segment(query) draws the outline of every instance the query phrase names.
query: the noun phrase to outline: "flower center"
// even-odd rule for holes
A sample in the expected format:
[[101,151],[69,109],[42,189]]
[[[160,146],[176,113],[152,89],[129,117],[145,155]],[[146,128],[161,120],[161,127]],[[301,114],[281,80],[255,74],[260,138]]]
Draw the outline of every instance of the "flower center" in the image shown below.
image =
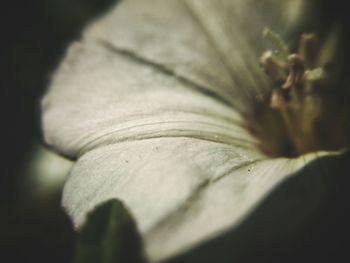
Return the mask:
[[349,146],[350,123],[349,118],[350,110],[347,101],[337,94],[336,85],[331,61],[324,61],[329,53],[329,47],[325,45],[319,45],[314,34],[303,34],[300,39],[298,51],[290,54],[286,45],[278,35],[267,28],[264,32],[264,37],[268,40],[272,48],[264,52],[260,59],[260,64],[271,80],[272,88],[269,94],[263,99],[259,99],[254,108],[253,112],[250,114],[248,128],[260,141],[259,148],[269,156],[280,156],[295,157],[309,152],[326,150],[331,151],[339,150]]

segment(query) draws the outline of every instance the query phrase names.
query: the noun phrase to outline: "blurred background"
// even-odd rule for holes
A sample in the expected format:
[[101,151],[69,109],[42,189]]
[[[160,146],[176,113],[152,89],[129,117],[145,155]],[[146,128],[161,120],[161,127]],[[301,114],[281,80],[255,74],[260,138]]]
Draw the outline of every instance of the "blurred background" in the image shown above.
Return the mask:
[[[60,204],[61,187],[65,176],[72,164],[47,151],[42,145],[40,126],[40,98],[47,87],[54,70],[62,57],[68,44],[75,39],[79,39],[79,34],[84,26],[101,14],[117,1],[113,0],[28,0],[26,1],[3,1],[0,10],[0,48],[1,52],[0,67],[1,158],[0,173],[0,262],[70,262],[74,251],[75,238],[70,222],[61,209]],[[325,226],[331,226],[341,232],[341,227],[334,226],[348,223],[338,220],[342,215],[334,213],[326,221],[319,222],[312,231],[315,237],[301,245],[301,251],[305,251],[312,247],[314,252],[324,247],[320,244],[326,240],[334,240],[335,244],[345,244],[339,240],[340,236],[324,230]],[[346,34],[350,31],[346,5],[341,0],[320,0],[325,19],[324,24],[335,19],[342,21]],[[344,40],[348,47],[348,36]],[[345,61],[349,56],[346,51]]]
[[74,247],[74,237],[70,222],[61,209],[60,204],[60,195],[62,183],[71,163],[47,151],[42,145],[40,126],[40,98],[47,87],[53,72],[63,55],[68,44],[72,41],[79,38],[79,33],[85,25],[105,11],[115,0],[26,0],[24,1],[2,1],[0,9],[0,55],[0,74],[1,152],[0,179],[0,262],[70,262]]

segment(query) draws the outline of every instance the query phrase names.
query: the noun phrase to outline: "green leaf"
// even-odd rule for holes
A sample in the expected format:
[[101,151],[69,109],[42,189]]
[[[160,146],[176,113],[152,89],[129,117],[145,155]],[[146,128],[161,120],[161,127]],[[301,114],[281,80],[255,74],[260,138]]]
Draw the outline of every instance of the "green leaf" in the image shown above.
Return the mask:
[[138,263],[145,262],[142,250],[142,243],[134,222],[127,210],[121,202],[117,200],[110,200],[101,204],[92,212],[87,216],[87,220],[79,232],[76,252],[75,263],[114,263],[133,262]]

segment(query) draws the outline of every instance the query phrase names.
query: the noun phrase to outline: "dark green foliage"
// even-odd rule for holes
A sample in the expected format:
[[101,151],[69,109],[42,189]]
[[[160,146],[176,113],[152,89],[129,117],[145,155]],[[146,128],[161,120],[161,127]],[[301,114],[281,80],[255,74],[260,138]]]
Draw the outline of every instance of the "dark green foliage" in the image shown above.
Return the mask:
[[131,262],[136,263],[141,262],[145,262],[142,251],[142,243],[134,222],[131,216],[121,202],[117,200],[111,200],[99,206],[92,212],[88,216],[86,223],[82,228],[78,237],[75,263],[114,263]]

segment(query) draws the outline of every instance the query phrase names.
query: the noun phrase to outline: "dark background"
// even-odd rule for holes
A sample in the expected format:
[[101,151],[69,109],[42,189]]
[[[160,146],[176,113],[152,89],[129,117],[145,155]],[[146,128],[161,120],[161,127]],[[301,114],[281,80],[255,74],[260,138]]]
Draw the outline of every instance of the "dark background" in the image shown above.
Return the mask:
[[[79,38],[79,33],[86,24],[115,2],[114,0],[29,0],[25,1],[3,1],[0,6],[0,124],[1,156],[0,177],[0,262],[70,262],[74,247],[74,235],[69,221],[61,210],[59,203],[60,197],[60,191],[41,200],[28,198],[25,192],[31,192],[22,183],[28,175],[23,171],[35,145],[41,142],[40,121],[39,113],[40,109],[40,98],[47,87],[52,73],[63,54],[66,47],[71,41]],[[347,224],[346,217],[337,210],[328,222],[319,222],[312,232],[316,232],[316,238],[306,241],[299,252],[293,255],[297,258],[307,253],[309,246],[313,252],[327,248],[334,257],[335,247],[346,248],[339,238],[343,236],[332,231],[318,231],[318,230],[339,225],[336,229],[341,232],[341,224]],[[348,47],[349,18],[345,4],[341,0],[325,1],[320,1],[324,19],[321,23],[327,24],[335,19],[339,19],[344,26],[345,31],[344,46]],[[349,57],[347,49],[344,55],[344,61],[348,61]],[[328,245],[334,241],[333,249]],[[297,262],[303,262],[301,257]],[[308,255],[309,260],[314,257]]]
[[24,0],[22,1],[1,1],[0,8],[0,108],[1,117],[0,126],[1,153],[0,176],[0,262],[70,262],[74,246],[74,235],[69,221],[61,210],[60,205],[60,192],[53,193],[40,199],[32,198],[30,186],[24,183],[30,174],[25,172],[26,167],[37,144],[41,142],[40,119],[40,99],[50,80],[50,76],[64,53],[66,46],[72,41],[79,38],[79,33],[86,24],[97,16],[102,14],[115,0]]

